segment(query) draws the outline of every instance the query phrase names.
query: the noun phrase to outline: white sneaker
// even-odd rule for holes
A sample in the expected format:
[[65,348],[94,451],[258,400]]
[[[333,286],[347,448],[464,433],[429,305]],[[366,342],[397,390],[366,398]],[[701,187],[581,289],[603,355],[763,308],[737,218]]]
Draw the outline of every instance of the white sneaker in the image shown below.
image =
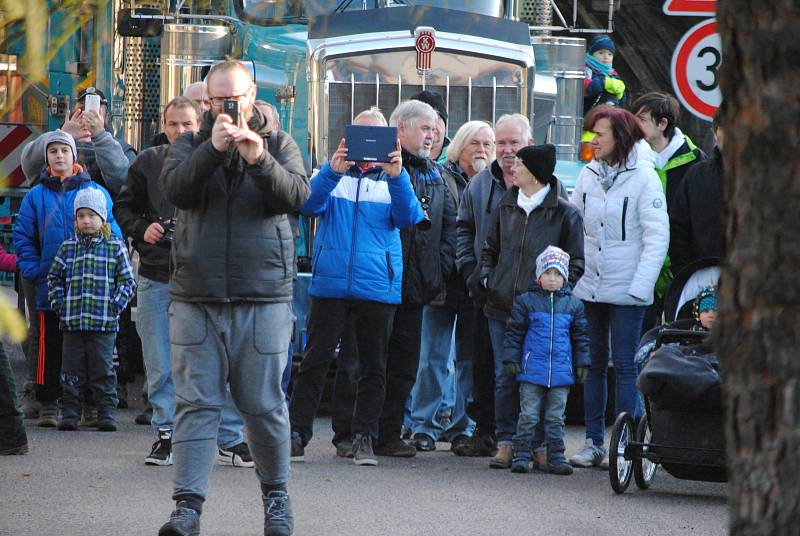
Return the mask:
[[572,466],[577,467],[586,468],[600,465],[606,453],[604,448],[595,446],[591,439],[586,439],[584,447],[580,451],[569,458],[569,462]]

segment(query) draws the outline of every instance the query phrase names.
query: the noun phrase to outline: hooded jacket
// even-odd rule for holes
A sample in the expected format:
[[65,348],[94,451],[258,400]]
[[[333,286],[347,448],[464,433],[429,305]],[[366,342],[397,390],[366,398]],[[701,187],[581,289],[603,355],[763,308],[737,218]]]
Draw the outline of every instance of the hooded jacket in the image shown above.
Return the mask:
[[[661,155],[657,155],[656,165],[655,169],[661,181],[662,187],[666,197],[668,210],[675,198],[676,193],[689,169],[696,163],[706,159],[705,153],[693,143],[691,139],[676,128],[671,141],[664,151],[668,151],[676,146],[664,163],[663,167],[659,167]],[[666,293],[674,277],[670,257],[667,256],[656,283],[656,296],[663,297]]]
[[713,257],[720,258],[724,256],[724,227],[722,218],[723,202],[723,172],[721,152],[716,146],[710,158],[691,167],[686,175],[669,207],[670,231],[671,235],[669,251],[675,275],[687,265],[696,260]]
[[428,230],[419,229],[419,224],[401,229],[401,237],[403,261],[402,300],[403,305],[425,305],[435,298],[444,287],[445,282],[455,269],[456,215],[456,205],[441,175],[441,167],[430,160],[413,156],[404,150],[402,154],[403,165],[409,175],[412,187],[418,199],[427,198],[428,204],[427,214],[431,224]]
[[541,204],[528,214],[516,204],[519,188],[514,186],[507,191],[492,215],[481,256],[481,279],[486,278],[487,300],[484,310],[487,318],[502,321],[508,320],[515,297],[528,287],[530,281],[534,279],[537,256],[550,245],[558,246],[570,255],[569,282],[573,284],[580,279],[584,269],[583,223],[580,212],[569,202],[559,197],[558,180],[553,176],[550,180],[550,190]]
[[128,174],[114,205],[115,216],[126,236],[133,238],[135,248],[139,253],[139,274],[149,279],[164,283],[169,280],[169,261],[170,247],[163,244],[149,244],[144,239],[145,230],[153,223],[162,220],[170,220],[175,217],[176,207],[167,200],[160,176],[169,144],[149,148],[141,153],[128,170]]
[[650,305],[653,301],[654,286],[667,252],[669,241],[669,227],[665,196],[654,168],[655,153],[643,139],[635,144],[625,161],[617,166],[618,175],[608,190],[604,191],[600,181],[604,174],[604,166],[595,159],[580,172],[571,200],[584,214],[586,270],[574,290],[574,295],[585,301],[623,305]]
[[397,178],[388,178],[381,168],[376,167],[363,172],[355,165],[344,175],[332,170],[329,163],[325,163],[311,182],[311,194],[300,210],[306,217],[318,216],[312,261],[312,278],[309,293],[313,297],[361,300],[393,304],[400,304],[403,273],[403,265],[400,229],[418,223],[423,217],[422,210],[411,186],[409,177],[404,168]]
[[63,242],[74,235],[74,200],[78,191],[87,188],[99,188],[106,198],[108,219],[108,223],[113,233],[122,239],[122,233],[113,216],[113,205],[109,193],[89,177],[82,167],[77,166],[78,171],[76,175],[68,177],[62,182],[60,177],[50,175],[47,169],[41,172],[36,185],[23,198],[13,232],[13,239],[18,258],[18,266],[22,277],[37,285],[37,311],[50,311],[51,307],[48,298],[47,275],[57,251]]
[[516,376],[517,381],[548,387],[568,386],[575,383],[574,369],[580,367],[588,367],[590,363],[588,330],[583,305],[571,292],[568,283],[555,293],[546,291],[536,281],[516,299],[506,328],[502,361],[519,363],[522,371]]
[[178,301],[227,303],[245,301],[268,302],[289,302],[292,297],[294,266],[294,239],[287,213],[298,209],[309,196],[310,189],[298,147],[289,135],[281,131],[269,133],[263,115],[255,108],[247,125],[263,139],[264,152],[252,166],[243,160],[233,144],[224,152],[218,151],[211,143],[212,115],[206,111],[200,132],[184,134],[169,146],[161,177],[167,199],[179,208],[171,256],[171,297]]

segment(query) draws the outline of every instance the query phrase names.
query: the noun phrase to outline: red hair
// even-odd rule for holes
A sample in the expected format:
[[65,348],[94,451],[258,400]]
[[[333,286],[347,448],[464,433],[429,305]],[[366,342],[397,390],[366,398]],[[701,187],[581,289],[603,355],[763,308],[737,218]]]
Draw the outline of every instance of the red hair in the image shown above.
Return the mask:
[[629,111],[620,107],[610,106],[599,106],[590,111],[585,120],[585,130],[593,130],[598,120],[605,118],[609,121],[615,142],[615,146],[612,158],[614,164],[624,162],[636,143],[640,140],[644,139],[645,135],[635,116]]

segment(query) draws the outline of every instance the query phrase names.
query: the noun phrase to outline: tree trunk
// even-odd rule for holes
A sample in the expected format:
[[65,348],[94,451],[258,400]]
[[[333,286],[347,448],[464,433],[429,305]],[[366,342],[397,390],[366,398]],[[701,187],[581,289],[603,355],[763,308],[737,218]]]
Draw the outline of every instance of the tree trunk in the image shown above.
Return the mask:
[[800,242],[797,231],[800,202],[800,161],[798,151],[800,116],[800,23],[796,0],[719,0],[718,21],[723,43],[723,61],[720,79],[726,110],[723,117],[727,256],[723,267],[719,297],[720,314],[715,335],[722,364],[726,399],[727,432],[730,481],[730,532],[735,535],[768,535],[797,534],[800,517],[800,342]]

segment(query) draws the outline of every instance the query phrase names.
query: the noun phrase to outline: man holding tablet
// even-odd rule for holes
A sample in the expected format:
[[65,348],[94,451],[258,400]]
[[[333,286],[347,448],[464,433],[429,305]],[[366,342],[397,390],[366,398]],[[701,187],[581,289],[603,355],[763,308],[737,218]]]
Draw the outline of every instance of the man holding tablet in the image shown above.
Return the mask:
[[[293,456],[301,452],[312,436],[313,424],[321,398],[326,372],[349,318],[355,330],[359,359],[357,398],[352,423],[354,464],[377,466],[372,444],[378,438],[378,422],[385,395],[387,347],[395,311],[401,300],[403,265],[400,229],[417,223],[423,219],[423,211],[411,185],[408,173],[403,169],[400,142],[394,137],[394,150],[384,157],[372,150],[360,150],[359,157],[389,162],[352,162],[347,144],[343,138],[331,158],[311,181],[312,194],[300,210],[305,215],[319,217],[312,263],[311,302],[306,350],[295,381],[290,410]],[[386,127],[386,120],[376,107],[358,114],[353,125],[364,127]]]

